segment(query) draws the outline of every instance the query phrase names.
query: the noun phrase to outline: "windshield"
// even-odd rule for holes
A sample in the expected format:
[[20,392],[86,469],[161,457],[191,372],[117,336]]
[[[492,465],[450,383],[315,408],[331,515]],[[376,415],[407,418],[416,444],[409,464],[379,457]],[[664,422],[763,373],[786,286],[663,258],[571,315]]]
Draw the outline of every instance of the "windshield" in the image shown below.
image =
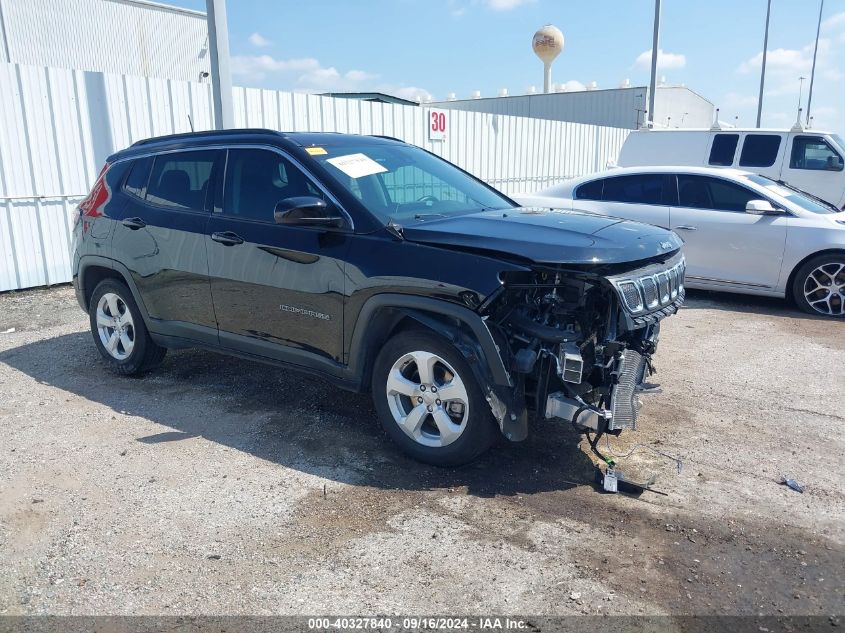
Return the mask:
[[372,213],[387,224],[391,222],[403,224],[475,212],[486,209],[506,209],[514,206],[507,198],[461,171],[450,163],[414,146],[363,142],[359,145],[331,148],[307,148],[312,157],[323,165],[337,182],[357,198]]
[[845,152],[845,140],[840,135],[836,134],[832,134],[831,136],[840,151]]
[[836,213],[840,211],[834,206],[814,196],[785,183],[775,181],[765,177],[757,175],[744,176],[749,180],[764,187],[773,194],[783,198],[800,208],[806,211],[821,214]]

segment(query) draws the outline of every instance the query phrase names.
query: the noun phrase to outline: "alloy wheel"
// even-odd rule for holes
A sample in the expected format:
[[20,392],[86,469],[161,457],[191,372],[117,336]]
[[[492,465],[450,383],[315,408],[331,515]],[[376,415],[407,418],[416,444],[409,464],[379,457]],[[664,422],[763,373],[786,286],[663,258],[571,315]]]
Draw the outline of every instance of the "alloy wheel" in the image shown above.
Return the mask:
[[389,407],[395,421],[406,434],[419,444],[431,447],[441,447],[449,445],[458,439],[465,429],[469,413],[469,397],[464,382],[448,362],[435,354],[423,351],[414,351],[403,355],[393,365],[388,375],[386,389]]
[[110,356],[120,361],[124,360],[130,356],[134,348],[135,342],[135,329],[131,313],[126,303],[116,293],[105,293],[99,300],[96,310],[96,318],[97,330],[102,344]]
[[839,262],[829,262],[821,265],[812,270],[804,280],[803,289],[805,299],[812,308],[821,314],[832,316],[845,316],[845,263]]

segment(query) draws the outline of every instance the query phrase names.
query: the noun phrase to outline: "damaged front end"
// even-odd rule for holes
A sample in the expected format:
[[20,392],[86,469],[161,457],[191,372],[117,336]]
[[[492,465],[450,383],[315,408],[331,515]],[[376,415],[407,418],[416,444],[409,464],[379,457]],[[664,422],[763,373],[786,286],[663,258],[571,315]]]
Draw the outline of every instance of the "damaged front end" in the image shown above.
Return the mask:
[[639,406],[638,395],[643,389],[643,381],[653,370],[651,358],[657,348],[660,320],[677,312],[684,299],[684,257],[679,251],[660,261],[655,261],[634,270],[538,265],[529,271],[504,273],[502,277],[502,288],[482,306],[482,313],[513,379],[512,389],[507,393],[489,393],[490,404],[507,438],[521,441],[527,434],[527,409],[539,417],[565,420],[582,432],[618,434],[624,429],[636,427]]

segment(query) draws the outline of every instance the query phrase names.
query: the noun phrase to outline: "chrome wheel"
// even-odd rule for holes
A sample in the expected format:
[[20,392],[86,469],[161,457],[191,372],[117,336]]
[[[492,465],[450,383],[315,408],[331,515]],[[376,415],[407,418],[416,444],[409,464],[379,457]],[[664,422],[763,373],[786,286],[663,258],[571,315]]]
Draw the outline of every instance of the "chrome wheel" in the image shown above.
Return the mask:
[[803,289],[805,300],[815,311],[825,315],[838,316],[845,316],[845,263],[837,262],[832,262],[820,265],[811,271],[804,280]]
[[125,360],[131,355],[135,344],[135,329],[131,313],[126,303],[116,293],[105,293],[99,300],[96,310],[96,320],[97,330],[101,341],[108,354],[117,360]]
[[469,414],[469,398],[465,384],[455,370],[441,357],[426,351],[414,351],[401,356],[393,365],[388,375],[386,393],[391,414],[401,430],[419,444],[431,447],[443,447],[456,441],[464,431]]

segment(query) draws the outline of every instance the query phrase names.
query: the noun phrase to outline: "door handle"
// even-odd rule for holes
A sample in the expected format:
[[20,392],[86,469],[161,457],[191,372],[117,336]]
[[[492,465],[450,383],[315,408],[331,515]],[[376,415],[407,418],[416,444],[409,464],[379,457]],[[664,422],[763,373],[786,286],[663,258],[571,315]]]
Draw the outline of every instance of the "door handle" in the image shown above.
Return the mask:
[[146,226],[146,222],[142,218],[138,217],[133,217],[122,220],[122,225],[132,230],[137,230]]
[[690,231],[694,231],[697,230],[697,227],[689,225],[680,225],[674,228],[678,229]]
[[244,241],[240,236],[230,231],[224,232],[216,232],[211,234],[211,239],[226,246],[230,246],[242,244]]

